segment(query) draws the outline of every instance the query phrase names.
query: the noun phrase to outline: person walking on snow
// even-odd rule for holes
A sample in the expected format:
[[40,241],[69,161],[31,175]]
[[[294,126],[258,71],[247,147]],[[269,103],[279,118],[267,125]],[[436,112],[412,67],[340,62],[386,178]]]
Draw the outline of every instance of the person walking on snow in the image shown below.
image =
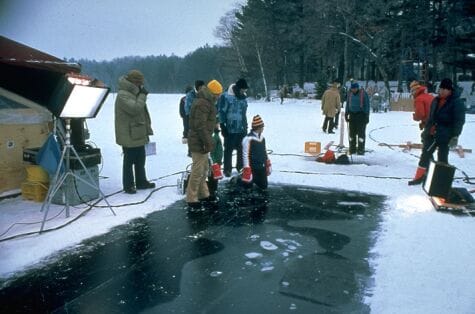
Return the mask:
[[323,126],[323,132],[328,132],[329,134],[333,134],[335,116],[340,109],[340,105],[341,101],[340,97],[340,93],[338,89],[338,82],[334,81],[329,89],[325,91],[322,97],[321,103],[321,107],[324,117],[325,115]]
[[189,118],[189,123],[188,146],[192,156],[192,165],[187,187],[186,192],[186,202],[191,209],[201,208],[201,202],[209,201],[210,195],[206,181],[209,171],[209,153],[214,150],[214,144],[212,136],[216,123],[216,108],[215,104],[219,96],[222,92],[222,86],[218,81],[212,80],[206,86],[201,88],[191,107]]
[[155,183],[148,181],[146,177],[145,163],[146,159],[145,146],[149,141],[149,136],[154,134],[151,125],[151,120],[146,104],[148,92],[144,87],[144,76],[139,70],[130,70],[128,74],[119,78],[118,87],[118,91],[115,103],[115,131],[116,143],[122,147],[123,153],[122,182],[124,192],[128,194],[135,194],[137,189],[147,189],[155,187]]
[[231,84],[227,92],[224,93],[220,98],[218,102],[220,127],[224,140],[224,174],[227,178],[231,176],[232,166],[232,154],[234,150],[237,150],[236,168],[239,173],[242,168],[242,140],[246,135],[248,126],[246,117],[248,104],[246,99],[247,97],[246,92],[248,88],[247,81],[241,78],[235,84]]
[[460,90],[455,90],[452,81],[446,78],[441,81],[439,89],[439,94],[432,102],[430,109],[429,115],[422,134],[423,140],[423,145],[422,152],[414,178],[407,184],[412,185],[422,184],[426,176],[426,171],[436,149],[438,149],[438,162],[448,163],[449,147],[457,145],[458,137],[461,133],[465,122],[465,108],[460,96]]
[[349,154],[353,154],[364,155],[365,149],[365,140],[366,126],[369,122],[369,98],[367,93],[361,88],[360,90],[358,82],[353,82],[350,87],[350,91],[348,94],[345,111],[345,119],[349,124],[349,141],[350,143]]
[[268,158],[265,139],[263,135],[264,125],[262,118],[258,115],[253,117],[252,124],[252,128],[250,132],[243,140],[243,170],[241,180],[246,184],[256,184],[262,191],[268,188],[268,181],[267,176],[271,175],[271,163]]

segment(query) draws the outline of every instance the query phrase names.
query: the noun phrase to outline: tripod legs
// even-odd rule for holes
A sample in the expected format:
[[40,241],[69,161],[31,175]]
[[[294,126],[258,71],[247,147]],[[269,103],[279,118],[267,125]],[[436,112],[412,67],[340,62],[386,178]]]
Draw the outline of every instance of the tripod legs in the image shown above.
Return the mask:
[[[69,201],[67,197],[71,182],[69,175],[97,190],[101,196],[101,200],[104,200],[112,213],[115,217],[116,214],[112,208],[105,195],[101,190],[99,186],[95,181],[90,172],[83,163],[75,149],[72,145],[66,144],[63,149],[60,161],[53,180],[53,186],[49,190],[46,198],[42,206],[41,211],[45,210],[40,232],[41,233],[44,228],[52,198],[53,198],[62,186],[64,184],[66,189],[65,196],[66,217],[69,217]],[[77,175],[70,169],[69,162],[70,152],[72,151],[87,175],[89,181]],[[66,168],[60,176],[62,166],[65,159],[66,156]]]

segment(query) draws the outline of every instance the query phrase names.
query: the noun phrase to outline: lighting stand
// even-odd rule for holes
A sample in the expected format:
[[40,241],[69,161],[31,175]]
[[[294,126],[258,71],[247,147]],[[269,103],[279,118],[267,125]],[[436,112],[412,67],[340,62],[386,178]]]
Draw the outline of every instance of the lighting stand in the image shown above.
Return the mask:
[[[116,214],[112,208],[103,192],[101,190],[98,183],[97,184],[91,174],[82,161],[74,147],[71,143],[70,138],[71,134],[70,119],[65,119],[65,124],[66,131],[64,144],[61,156],[56,172],[52,181],[52,185],[48,191],[46,198],[42,205],[41,212],[45,210],[43,220],[41,226],[40,233],[42,232],[47,218],[50,205],[53,198],[62,186],[64,183],[65,189],[65,199],[66,217],[70,217],[69,206],[68,193],[72,187],[70,183],[73,183],[71,176],[97,190],[107,205],[115,217]],[[89,181],[79,176],[70,169],[70,160],[71,152],[75,155],[81,166],[87,175]],[[65,169],[61,174],[63,163],[64,161]]]
[[340,129],[340,136],[338,148],[341,149],[345,148],[344,141],[345,121],[345,115],[342,111],[343,108],[341,108],[340,111],[340,121],[339,125]]

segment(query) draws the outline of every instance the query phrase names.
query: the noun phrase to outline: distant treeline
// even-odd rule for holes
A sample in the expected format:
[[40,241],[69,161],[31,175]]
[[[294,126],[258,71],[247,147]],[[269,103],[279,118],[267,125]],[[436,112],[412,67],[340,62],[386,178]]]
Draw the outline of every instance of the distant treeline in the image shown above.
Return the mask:
[[156,93],[183,92],[186,85],[191,85],[197,79],[205,80],[218,79],[226,87],[240,77],[245,77],[250,84],[252,94],[269,95],[270,91],[282,85],[303,85],[303,82],[318,82],[321,86],[333,80],[345,81],[349,79],[384,81],[395,80],[402,82],[417,79],[424,81],[436,81],[445,76],[457,80],[462,73],[465,78],[474,77],[475,59],[470,57],[475,51],[475,12],[472,0],[368,0],[364,2],[349,0],[328,1],[324,0],[248,0],[244,6],[235,8],[222,17],[215,31],[215,35],[222,40],[222,46],[204,46],[183,57],[169,56],[127,57],[101,62],[86,60],[72,60],[82,64],[83,72],[101,79],[115,90],[118,78],[132,68],[138,69],[145,74],[147,88]]

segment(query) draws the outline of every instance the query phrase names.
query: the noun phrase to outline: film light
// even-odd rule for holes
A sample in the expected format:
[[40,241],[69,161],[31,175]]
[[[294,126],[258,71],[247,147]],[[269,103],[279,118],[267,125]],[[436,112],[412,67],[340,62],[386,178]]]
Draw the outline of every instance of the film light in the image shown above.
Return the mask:
[[426,179],[423,185],[423,190],[430,196],[435,196],[445,198],[447,198],[450,192],[455,172],[455,167],[445,163],[441,162],[437,162],[431,161],[428,168],[427,175]]
[[110,90],[108,87],[95,85],[95,81],[85,76],[71,75],[66,75],[58,84],[54,92],[49,101],[48,108],[56,117],[68,119],[71,118],[92,118],[96,117]]

